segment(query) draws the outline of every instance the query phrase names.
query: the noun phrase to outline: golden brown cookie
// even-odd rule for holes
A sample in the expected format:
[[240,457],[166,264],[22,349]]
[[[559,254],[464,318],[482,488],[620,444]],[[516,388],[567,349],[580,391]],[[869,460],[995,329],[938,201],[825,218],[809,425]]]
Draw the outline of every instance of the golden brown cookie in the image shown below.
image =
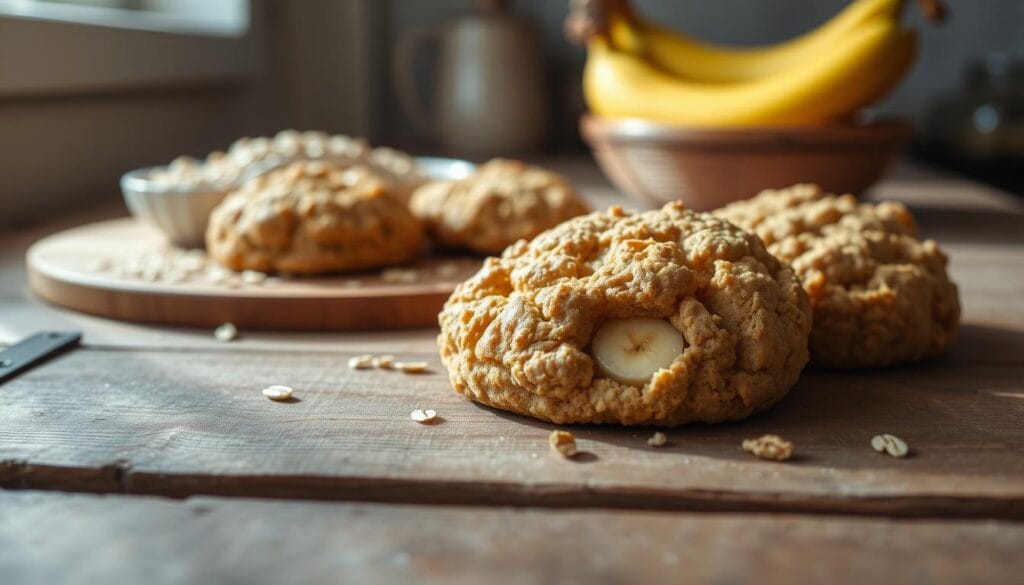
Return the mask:
[[436,240],[443,246],[465,248],[487,254],[497,254],[519,239],[530,239],[539,233],[568,219],[589,212],[588,208],[566,179],[543,169],[512,160],[496,159],[481,166],[470,176],[462,180],[434,182],[414,191],[410,204],[413,213],[425,222]]
[[206,235],[208,254],[219,262],[234,270],[276,271],[303,274],[359,270],[401,263],[418,255],[423,243],[423,228],[399,199],[389,192],[386,181],[367,168],[356,166],[343,169],[325,162],[297,162],[250,181],[227,197],[212,213]]
[[650,213],[627,212],[618,207],[572,219],[535,237],[531,242],[521,241],[508,248],[500,258],[488,258],[480,271],[457,288],[440,312],[440,352],[456,391],[484,404],[558,423],[606,423],[676,425],[692,421],[715,422],[746,417],[779,401],[797,379],[808,358],[807,346],[810,318],[808,301],[791,269],[769,254],[759,239],[718,217],[686,210],[676,202]]
[[944,351],[957,332],[960,311],[957,289],[946,274],[947,258],[933,240],[919,240],[917,225],[909,211],[899,202],[860,203],[851,195],[833,196],[812,185],[797,185],[787,189],[765,191],[751,199],[730,204],[714,213],[760,236],[775,256],[792,264],[811,300],[814,320],[809,344],[813,363],[831,367],[872,367],[918,360]]

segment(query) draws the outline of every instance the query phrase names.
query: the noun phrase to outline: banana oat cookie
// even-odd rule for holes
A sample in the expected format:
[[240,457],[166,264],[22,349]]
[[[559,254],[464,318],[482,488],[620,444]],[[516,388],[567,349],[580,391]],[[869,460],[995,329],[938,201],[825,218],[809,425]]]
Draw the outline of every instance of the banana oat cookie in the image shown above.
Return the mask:
[[942,352],[952,342],[958,327],[960,310],[957,289],[946,273],[947,258],[933,240],[919,240],[917,225],[909,211],[899,202],[860,203],[851,195],[833,196],[812,185],[797,185],[787,189],[765,191],[751,199],[730,204],[714,213],[762,237],[770,252],[793,266],[810,298],[813,314],[813,326],[810,339],[811,360],[816,364],[832,367],[861,367],[882,366],[922,359]]
[[807,343],[810,321],[808,301],[791,269],[769,254],[758,238],[719,218],[686,210],[675,202],[655,211],[635,213],[616,207],[570,220],[527,241],[518,241],[499,258],[488,258],[480,271],[457,288],[440,312],[440,352],[456,391],[484,404],[558,423],[606,423],[676,425],[692,421],[715,422],[742,418],[773,405],[785,395],[808,360]]
[[423,243],[423,228],[401,201],[389,191],[386,181],[366,167],[341,168],[325,162],[298,162],[253,179],[231,194],[212,212],[206,238],[209,255],[231,269],[306,274],[365,269],[401,263],[418,255]]
[[410,204],[413,213],[427,224],[435,239],[444,246],[464,248],[487,254],[497,254],[519,239],[527,239],[570,218],[586,213],[590,210],[565,178],[542,169],[511,160],[495,159],[481,166],[470,176],[462,180],[437,182],[426,185],[414,192]]

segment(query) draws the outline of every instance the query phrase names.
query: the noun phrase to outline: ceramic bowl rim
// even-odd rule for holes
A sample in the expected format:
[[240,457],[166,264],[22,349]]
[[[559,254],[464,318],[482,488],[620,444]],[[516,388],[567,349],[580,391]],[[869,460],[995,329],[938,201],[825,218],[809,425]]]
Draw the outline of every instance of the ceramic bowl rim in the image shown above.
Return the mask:
[[592,147],[601,144],[639,144],[683,148],[716,148],[746,150],[765,148],[799,150],[825,147],[860,148],[877,148],[879,144],[896,144],[908,141],[912,137],[913,128],[911,124],[900,119],[888,118],[870,121],[814,126],[730,128],[707,128],[672,125],[643,119],[627,118],[616,119],[604,118],[588,113],[580,117],[580,133]]

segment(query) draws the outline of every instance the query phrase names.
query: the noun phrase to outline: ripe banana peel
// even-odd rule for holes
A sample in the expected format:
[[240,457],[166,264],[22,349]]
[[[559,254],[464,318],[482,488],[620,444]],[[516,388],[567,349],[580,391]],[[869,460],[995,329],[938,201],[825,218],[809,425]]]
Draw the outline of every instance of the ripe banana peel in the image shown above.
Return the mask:
[[649,60],[673,75],[692,80],[713,83],[729,83],[747,80],[778,72],[817,58],[859,27],[875,19],[897,21],[904,0],[855,0],[836,16],[817,28],[797,38],[771,46],[746,48],[720,46],[699,41],[668,29],[634,14],[623,3],[613,6],[608,17],[608,36],[613,46]]
[[[806,40],[798,46],[808,53],[787,64],[781,56],[775,70],[755,75],[751,73],[767,65],[746,65],[746,75],[725,83],[678,75],[630,50],[617,47],[610,36],[593,36],[588,45],[588,57],[584,72],[584,95],[591,110],[600,116],[643,118],[684,125],[725,127],[811,125],[846,118],[885,93],[903,77],[916,56],[917,40],[915,31],[902,28],[884,9],[890,0],[859,0],[861,21],[849,16],[851,24],[829,30],[828,40]],[[820,43],[816,49],[808,48],[808,43]],[[872,7],[881,12],[867,11]]]

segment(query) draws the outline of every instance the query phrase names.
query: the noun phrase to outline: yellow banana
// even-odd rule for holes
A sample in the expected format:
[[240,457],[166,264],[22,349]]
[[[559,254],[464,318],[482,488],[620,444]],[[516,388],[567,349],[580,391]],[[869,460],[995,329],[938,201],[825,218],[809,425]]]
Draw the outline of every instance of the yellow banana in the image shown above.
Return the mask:
[[819,27],[797,38],[773,46],[747,48],[722,46],[700,42],[634,15],[621,3],[609,14],[609,35],[615,47],[647,58],[670,73],[688,79],[710,83],[728,83],[747,80],[771,74],[807,61],[818,59],[823,51],[827,50],[866,23],[878,19],[896,21],[904,0],[855,0],[841,12]]
[[693,126],[765,126],[810,125],[843,118],[882,95],[898,81],[912,62],[916,52],[916,33],[902,28],[894,20],[876,19],[861,25],[844,37],[843,41],[806,60],[769,75],[730,84],[711,84],[682,79],[666,72],[646,60],[628,52],[613,48],[604,37],[595,37],[590,43],[584,74],[584,95],[591,110],[600,117],[641,118]]

